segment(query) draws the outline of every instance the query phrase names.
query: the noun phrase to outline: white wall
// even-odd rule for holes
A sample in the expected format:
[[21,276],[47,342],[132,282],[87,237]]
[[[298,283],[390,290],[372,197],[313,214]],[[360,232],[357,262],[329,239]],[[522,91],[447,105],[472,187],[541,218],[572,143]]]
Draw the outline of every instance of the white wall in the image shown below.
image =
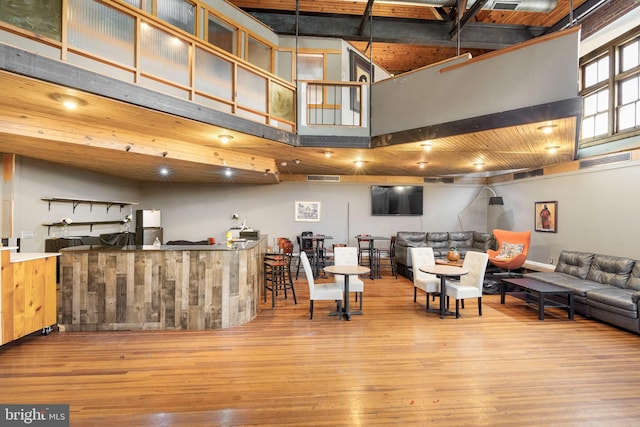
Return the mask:
[[[178,239],[199,240],[209,237],[224,239],[226,231],[233,223],[231,215],[236,212],[252,227],[271,237],[285,236],[293,239],[302,231],[308,230],[333,236],[333,242],[355,244],[354,235],[361,233],[390,236],[399,231],[449,231],[470,230],[483,231],[498,228],[517,230],[532,230],[532,244],[529,259],[542,262],[556,261],[562,249],[588,251],[640,259],[640,229],[637,213],[640,209],[640,162],[627,162],[561,174],[520,180],[494,185],[493,189],[504,198],[504,206],[487,206],[490,193],[481,187],[450,184],[425,184],[424,215],[420,217],[399,216],[373,217],[370,213],[370,184],[302,183],[285,182],[277,185],[203,185],[169,183],[143,184],[30,159],[18,158],[15,183],[14,229],[18,237],[22,231],[34,231],[36,238],[22,240],[22,251],[27,252],[43,252],[47,230],[41,223],[69,216],[76,221],[121,219],[126,213],[113,206],[107,215],[104,206],[94,206],[92,212],[87,205],[81,205],[72,214],[72,206],[53,204],[50,212],[46,202],[39,200],[44,196],[72,197],[140,202],[139,208],[157,208],[162,210],[165,241]],[[534,232],[534,205],[535,201],[558,201],[558,233]],[[293,222],[293,205],[296,200],[321,201],[321,221],[312,223]],[[70,228],[72,235],[96,235],[118,231],[119,226],[96,226],[91,233],[86,226]],[[52,234],[60,233],[59,229],[52,230]]]
[[[452,66],[450,62],[440,64],[377,83],[372,92],[372,135],[381,135],[430,125],[439,124],[574,98],[578,95],[578,62],[579,32],[568,32],[563,36],[532,44],[478,61],[441,73],[440,69]],[[459,58],[451,61],[460,62]]]
[[[635,183],[640,182],[640,162],[627,162],[617,166],[595,167],[575,172],[523,180],[495,186],[496,192],[504,198],[507,216],[499,219],[511,223],[514,230],[532,229],[532,238],[529,259],[542,262],[557,261],[559,253],[563,249],[592,252],[640,259],[640,224],[637,218],[640,207],[640,187]],[[535,201],[558,201],[558,214],[557,233],[534,232],[534,205]]]
[[[141,195],[137,183],[96,173],[66,167],[47,162],[16,156],[16,169],[14,183],[14,237],[21,237],[23,232],[33,232],[34,238],[21,239],[21,252],[44,252],[44,242],[46,238],[59,237],[63,234],[60,227],[52,227],[49,234],[48,229],[42,223],[59,222],[62,217],[70,217],[74,222],[122,220],[131,211],[128,207],[121,211],[119,206],[110,207],[108,214],[104,205],[78,205],[74,213],[72,203],[52,203],[50,209],[47,202],[40,199],[44,197],[74,197],[86,199],[113,201],[140,201]],[[96,225],[91,232],[88,226],[69,226],[69,235],[98,235],[102,233],[110,233],[119,231],[119,224],[111,225]]]
[[[441,230],[459,230],[458,213],[468,203],[476,191],[474,187],[425,185],[424,216],[391,216],[377,217],[371,216],[370,184],[308,183],[293,183],[285,182],[277,185],[261,186],[159,184],[143,184],[145,205],[152,205],[162,209],[165,240],[179,239],[198,240],[212,237],[223,240],[227,229],[233,225],[232,214],[237,213],[250,226],[271,237],[287,237],[295,241],[295,236],[306,230],[333,236],[333,243],[345,243],[355,245],[354,235],[362,233],[390,236],[400,231]],[[294,201],[321,201],[321,222],[294,222]],[[483,217],[482,229],[487,222]]]

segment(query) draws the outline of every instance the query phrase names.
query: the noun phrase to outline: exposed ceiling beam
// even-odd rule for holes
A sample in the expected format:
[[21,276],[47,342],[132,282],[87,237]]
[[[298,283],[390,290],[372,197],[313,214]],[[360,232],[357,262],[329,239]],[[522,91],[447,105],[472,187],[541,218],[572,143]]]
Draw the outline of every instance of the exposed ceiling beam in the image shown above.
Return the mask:
[[481,10],[488,1],[489,0],[480,0],[474,3],[471,8],[467,9],[467,0],[460,0],[460,10],[465,11],[464,13],[458,13],[455,20],[450,33],[451,39],[454,39],[469,21],[471,19]]
[[[373,17],[375,23],[371,38],[373,42],[394,43],[451,47],[456,47],[456,42],[450,39],[451,22],[381,17]],[[488,49],[492,50],[501,49],[537,37],[545,31],[545,27],[490,24],[474,22],[466,25],[464,37],[460,39],[460,45],[465,48]],[[350,41],[368,41],[370,37],[360,34],[361,16],[330,14],[313,14],[305,13],[298,16],[298,35],[303,36],[328,37],[339,38]],[[278,34],[287,35],[296,35],[296,18],[295,13],[284,11],[245,10],[251,15],[265,24]]]
[[554,25],[546,30],[544,34],[552,33],[569,27],[579,23],[590,14],[598,10],[601,6],[610,0],[587,0],[579,6],[574,9],[572,13],[569,14],[559,21]]
[[375,0],[368,0],[365,10],[361,19],[360,25],[359,28],[359,33],[360,37],[365,35],[365,30],[369,21],[371,14],[373,4]]

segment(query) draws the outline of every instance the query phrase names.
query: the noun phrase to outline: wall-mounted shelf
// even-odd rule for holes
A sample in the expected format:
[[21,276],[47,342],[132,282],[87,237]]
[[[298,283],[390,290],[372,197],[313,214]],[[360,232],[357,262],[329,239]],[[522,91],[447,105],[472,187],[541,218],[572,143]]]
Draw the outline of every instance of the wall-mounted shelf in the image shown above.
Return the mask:
[[[122,220],[111,220],[109,221],[102,221],[80,222],[73,222],[67,225],[67,227],[76,226],[90,226],[90,232],[92,231],[93,225],[114,224],[122,224]],[[50,227],[64,227],[65,224],[61,222],[54,222],[52,223],[45,223],[41,224],[48,227],[48,234],[50,234]]]
[[[74,214],[77,206],[81,204],[90,204],[90,210],[92,210],[93,205],[105,205],[107,213],[112,206],[119,206],[121,211],[124,206],[138,205],[138,202],[116,201],[109,201],[86,199],[75,198],[55,197],[42,197],[41,200],[48,202],[48,208],[50,212],[52,202],[53,203],[69,203],[73,204],[73,210]],[[99,222],[101,223],[114,223],[112,222]],[[87,223],[77,223],[86,225]],[[98,222],[94,222],[96,225]]]

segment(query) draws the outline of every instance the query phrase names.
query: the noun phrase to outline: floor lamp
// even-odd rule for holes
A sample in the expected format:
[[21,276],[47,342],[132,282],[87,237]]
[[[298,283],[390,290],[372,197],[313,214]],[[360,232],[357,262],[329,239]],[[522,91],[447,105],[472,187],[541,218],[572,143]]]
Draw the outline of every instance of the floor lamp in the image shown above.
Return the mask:
[[496,205],[504,205],[503,199],[501,196],[497,196],[496,192],[491,188],[489,187],[483,187],[486,189],[493,195],[489,199],[489,203],[487,203],[491,206]]

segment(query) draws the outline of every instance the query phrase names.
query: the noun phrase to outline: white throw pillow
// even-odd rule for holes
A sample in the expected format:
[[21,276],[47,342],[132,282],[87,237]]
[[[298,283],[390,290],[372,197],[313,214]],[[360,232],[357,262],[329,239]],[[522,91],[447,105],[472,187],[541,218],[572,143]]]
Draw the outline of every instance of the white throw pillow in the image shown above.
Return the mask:
[[524,244],[516,244],[505,242],[503,242],[501,248],[500,252],[495,259],[504,260],[510,259],[523,252],[524,248]]

